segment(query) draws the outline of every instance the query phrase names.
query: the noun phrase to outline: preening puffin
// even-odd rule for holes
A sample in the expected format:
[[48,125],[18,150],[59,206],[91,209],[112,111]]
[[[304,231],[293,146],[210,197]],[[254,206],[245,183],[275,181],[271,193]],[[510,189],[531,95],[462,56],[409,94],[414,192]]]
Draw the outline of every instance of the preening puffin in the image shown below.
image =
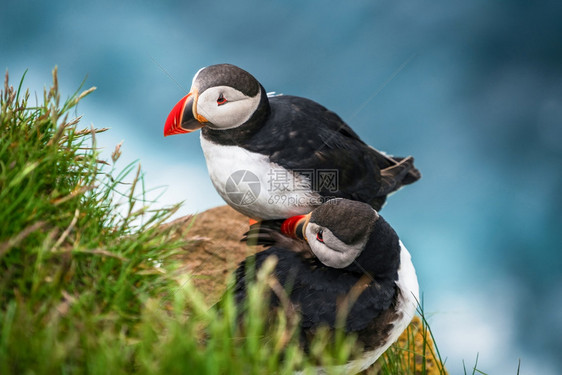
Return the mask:
[[328,199],[345,198],[367,203],[379,211],[388,195],[404,185],[412,183],[420,178],[420,173],[414,166],[412,157],[401,158],[388,156],[366,144],[338,115],[312,100],[300,97],[284,95],[268,97],[264,88],[251,74],[236,66],[228,64],[219,64],[203,68],[194,76],[190,92],[176,104],[167,119],[164,129],[164,136],[190,132],[201,128],[201,143],[212,182],[218,192],[230,206],[249,217],[258,220],[281,219],[308,213]]
[[[287,219],[283,226],[284,235],[267,228],[254,226],[247,235],[248,239],[272,246],[241,263],[235,273],[234,296],[239,308],[243,310],[249,276],[256,273],[246,273],[246,263],[255,264],[256,272],[269,256],[278,258],[273,274],[287,294],[291,310],[300,313],[300,338],[305,350],[317,328],[325,325],[331,330],[335,330],[339,310],[348,306],[344,329],[347,334],[356,334],[358,342],[362,346],[363,354],[346,364],[345,373],[359,372],[369,367],[404,331],[414,316],[418,303],[418,285],[416,273],[410,255],[391,226],[371,207],[365,203],[338,198],[324,203],[309,214]],[[272,312],[282,304],[277,293],[271,293],[269,304]],[[352,301],[347,305],[341,301]]]

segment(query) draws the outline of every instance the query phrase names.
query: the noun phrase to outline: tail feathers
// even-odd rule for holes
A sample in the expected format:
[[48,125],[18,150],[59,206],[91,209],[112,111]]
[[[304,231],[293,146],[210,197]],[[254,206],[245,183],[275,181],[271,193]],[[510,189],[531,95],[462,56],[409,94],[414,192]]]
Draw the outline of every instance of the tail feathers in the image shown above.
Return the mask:
[[410,184],[421,178],[421,173],[414,166],[414,158],[410,156],[403,158],[393,158],[396,164],[381,170],[381,187],[378,195],[386,195],[397,190],[404,185]]
[[248,232],[246,232],[240,242],[246,242],[251,246],[260,245],[267,247],[275,246],[284,248],[299,253],[310,253],[310,249],[305,241],[288,237],[280,233],[281,227],[283,220],[269,220],[260,222],[251,226]]
[[411,160],[409,161],[410,168],[407,173],[404,177],[401,182],[401,185],[407,185],[415,182],[421,178],[422,177],[421,173],[414,165],[414,159],[411,155],[407,157],[393,157],[394,160],[398,163],[400,163],[407,159]]
[[280,235],[281,227],[283,220],[263,220],[250,225],[248,232],[244,233],[243,237],[240,242],[246,242],[250,245],[258,245],[271,246],[275,244],[279,239],[278,235]]

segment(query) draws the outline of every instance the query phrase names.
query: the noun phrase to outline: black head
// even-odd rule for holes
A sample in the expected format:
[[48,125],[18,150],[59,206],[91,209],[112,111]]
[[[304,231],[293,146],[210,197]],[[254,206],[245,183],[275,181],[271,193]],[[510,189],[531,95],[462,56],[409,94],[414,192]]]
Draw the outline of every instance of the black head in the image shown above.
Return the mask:
[[223,86],[227,86],[235,89],[239,91],[247,97],[254,97],[260,92],[260,83],[248,72],[234,65],[228,64],[216,64],[200,69],[193,78],[192,89],[197,89],[199,95],[203,94],[207,89]]
[[200,69],[195,75],[192,82],[190,93],[180,100],[171,112],[167,119],[164,132],[165,136],[193,131],[203,127],[212,131],[224,131],[237,128],[244,124],[257,122],[269,114],[269,105],[266,93],[262,86],[251,74],[236,66],[229,64],[217,64]]
[[287,219],[283,228],[284,233],[292,234],[305,239],[314,254],[325,266],[359,272],[367,272],[376,277],[384,277],[395,274],[398,268],[400,256],[400,244],[398,236],[392,228],[370,205],[361,202],[338,198],[326,202],[317,208],[308,215]]

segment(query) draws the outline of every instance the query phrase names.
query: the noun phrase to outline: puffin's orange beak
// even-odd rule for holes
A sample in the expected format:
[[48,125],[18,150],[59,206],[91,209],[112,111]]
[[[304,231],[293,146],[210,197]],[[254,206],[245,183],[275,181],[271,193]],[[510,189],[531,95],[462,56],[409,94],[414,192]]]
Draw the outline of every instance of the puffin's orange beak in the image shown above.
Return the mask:
[[197,96],[190,92],[175,105],[167,118],[164,129],[164,136],[174,135],[175,134],[188,133],[196,130],[202,127],[207,120],[202,116],[195,116],[194,112]]
[[310,219],[311,214],[310,213],[306,215],[300,215],[291,217],[285,220],[282,224],[281,228],[281,232],[286,235],[293,238],[303,239],[306,240],[305,230],[308,223]]

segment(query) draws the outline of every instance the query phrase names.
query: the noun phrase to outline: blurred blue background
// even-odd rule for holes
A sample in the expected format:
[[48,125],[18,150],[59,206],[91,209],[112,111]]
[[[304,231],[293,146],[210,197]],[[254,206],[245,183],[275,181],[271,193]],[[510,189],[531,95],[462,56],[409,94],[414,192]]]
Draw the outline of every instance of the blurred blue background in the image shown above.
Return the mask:
[[470,373],[479,352],[478,369],[491,374],[515,374],[521,358],[521,374],[562,374],[562,196],[562,3],[558,1],[529,2],[447,1],[260,1],[94,2],[2,2],[0,17],[0,67],[9,69],[13,85],[28,68],[25,86],[39,92],[50,83],[51,69],[57,64],[63,93],[70,95],[86,76],[86,88],[95,85],[99,88],[78,107],[85,126],[113,128],[97,140],[108,154],[119,141],[124,140],[122,164],[140,158],[147,187],[169,186],[157,200],[162,205],[185,200],[181,215],[223,204],[209,181],[197,134],[162,138],[163,123],[172,107],[189,89],[193,74],[202,66],[224,62],[234,63],[254,74],[267,90],[311,98],[340,114],[368,144],[396,155],[414,155],[424,179],[392,196],[382,213],[393,224],[414,257],[425,302],[425,308],[441,352],[452,374],[462,373],[463,359]]

